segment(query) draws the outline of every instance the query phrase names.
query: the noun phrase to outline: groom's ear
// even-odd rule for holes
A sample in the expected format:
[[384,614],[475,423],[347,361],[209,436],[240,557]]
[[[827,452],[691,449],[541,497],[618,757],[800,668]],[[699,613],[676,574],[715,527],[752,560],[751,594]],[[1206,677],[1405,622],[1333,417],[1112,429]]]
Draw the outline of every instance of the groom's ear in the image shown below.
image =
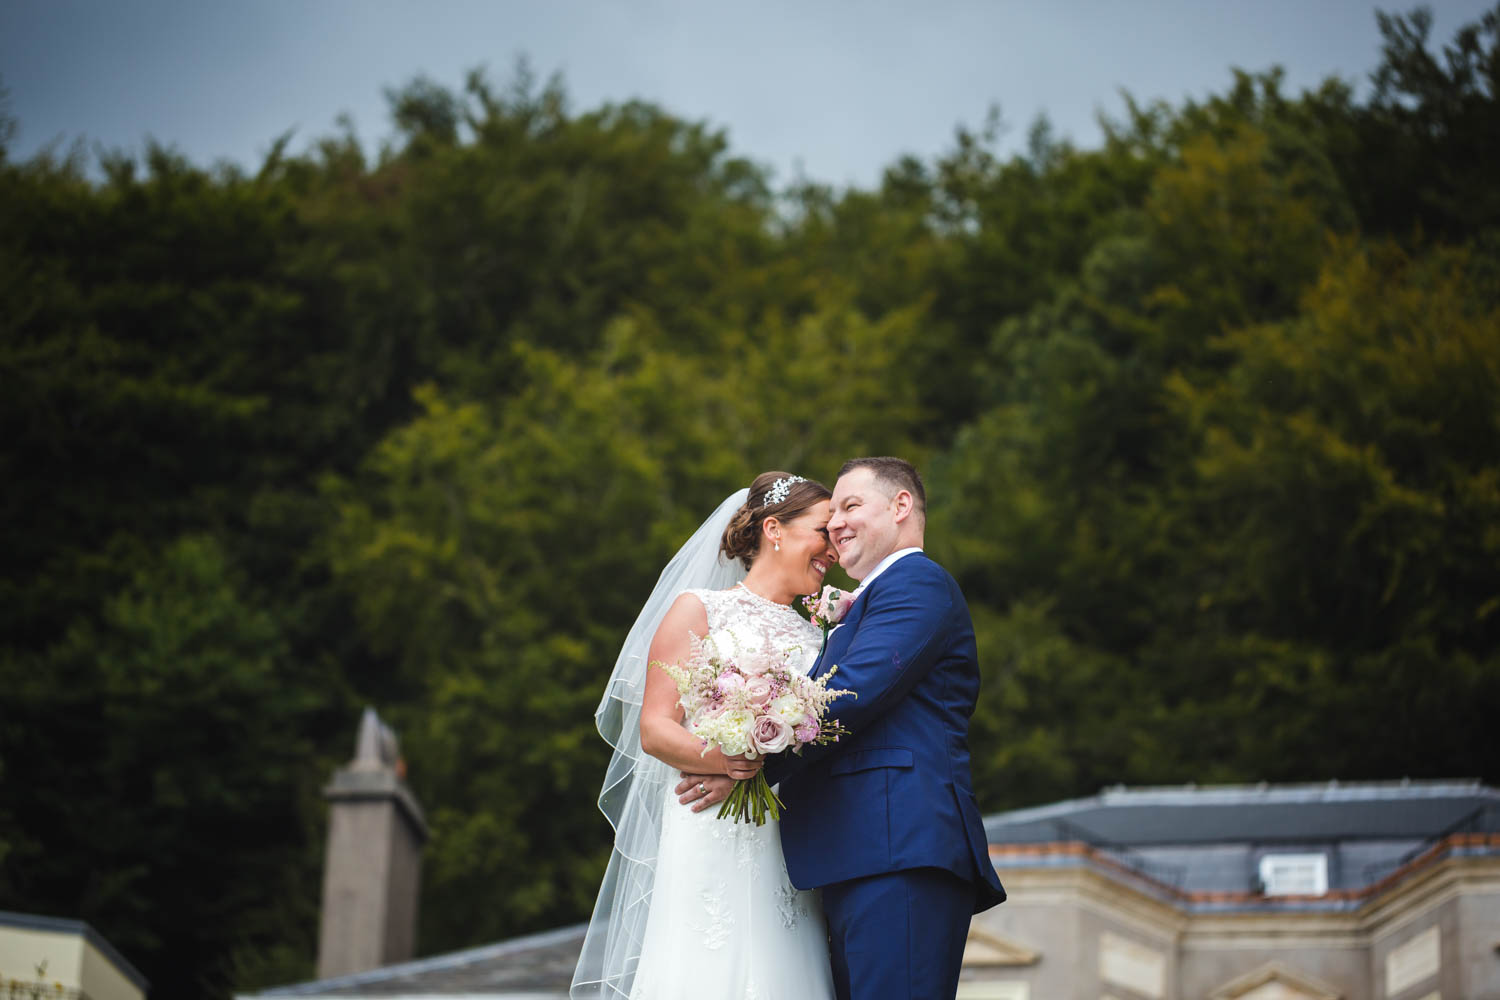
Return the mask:
[[894,519],[898,524],[904,521],[911,515],[915,508],[915,499],[909,490],[899,490],[892,499],[895,510]]

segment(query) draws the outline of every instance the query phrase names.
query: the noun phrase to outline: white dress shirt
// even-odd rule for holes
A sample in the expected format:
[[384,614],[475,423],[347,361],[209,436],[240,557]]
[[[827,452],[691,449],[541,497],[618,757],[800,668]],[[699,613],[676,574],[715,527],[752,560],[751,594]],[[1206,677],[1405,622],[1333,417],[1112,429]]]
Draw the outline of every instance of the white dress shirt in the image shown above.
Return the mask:
[[887,555],[859,584],[854,595],[855,601],[879,575],[900,559],[910,554],[922,552],[922,547],[914,546],[900,549]]

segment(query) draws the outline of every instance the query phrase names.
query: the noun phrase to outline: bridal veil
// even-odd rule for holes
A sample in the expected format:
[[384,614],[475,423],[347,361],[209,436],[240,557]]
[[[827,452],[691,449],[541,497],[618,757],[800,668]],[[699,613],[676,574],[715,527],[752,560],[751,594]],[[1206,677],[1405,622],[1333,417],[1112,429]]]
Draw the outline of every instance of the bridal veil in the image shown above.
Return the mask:
[[648,651],[657,627],[678,595],[686,589],[726,589],[744,578],[746,572],[737,561],[723,559],[719,551],[722,535],[734,513],[748,500],[748,488],[729,496],[696,531],[668,563],[627,636],[595,714],[597,729],[614,750],[597,802],[615,831],[614,845],[570,990],[572,1000],[626,1000],[639,961],[655,877],[663,808],[668,784],[678,780],[674,769],[641,751],[639,721],[647,670]]

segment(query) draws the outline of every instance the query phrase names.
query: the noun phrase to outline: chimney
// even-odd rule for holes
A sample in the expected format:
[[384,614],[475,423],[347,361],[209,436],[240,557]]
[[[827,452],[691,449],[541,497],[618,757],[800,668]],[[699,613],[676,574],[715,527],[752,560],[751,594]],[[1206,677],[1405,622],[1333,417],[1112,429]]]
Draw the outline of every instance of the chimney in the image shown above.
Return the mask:
[[369,706],[364,709],[353,761],[337,771],[323,793],[331,806],[325,865],[317,973],[320,979],[358,972],[410,959],[414,955],[421,850],[428,831],[421,809],[404,782],[405,769],[394,734]]

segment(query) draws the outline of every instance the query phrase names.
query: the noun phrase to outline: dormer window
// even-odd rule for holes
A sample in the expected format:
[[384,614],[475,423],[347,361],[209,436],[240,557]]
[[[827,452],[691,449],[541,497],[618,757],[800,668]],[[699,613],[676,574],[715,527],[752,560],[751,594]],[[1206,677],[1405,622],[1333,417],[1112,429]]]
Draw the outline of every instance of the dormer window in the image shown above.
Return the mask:
[[1303,853],[1299,854],[1269,854],[1262,857],[1259,863],[1259,876],[1264,896],[1306,895],[1321,896],[1328,892],[1327,855],[1322,853]]

